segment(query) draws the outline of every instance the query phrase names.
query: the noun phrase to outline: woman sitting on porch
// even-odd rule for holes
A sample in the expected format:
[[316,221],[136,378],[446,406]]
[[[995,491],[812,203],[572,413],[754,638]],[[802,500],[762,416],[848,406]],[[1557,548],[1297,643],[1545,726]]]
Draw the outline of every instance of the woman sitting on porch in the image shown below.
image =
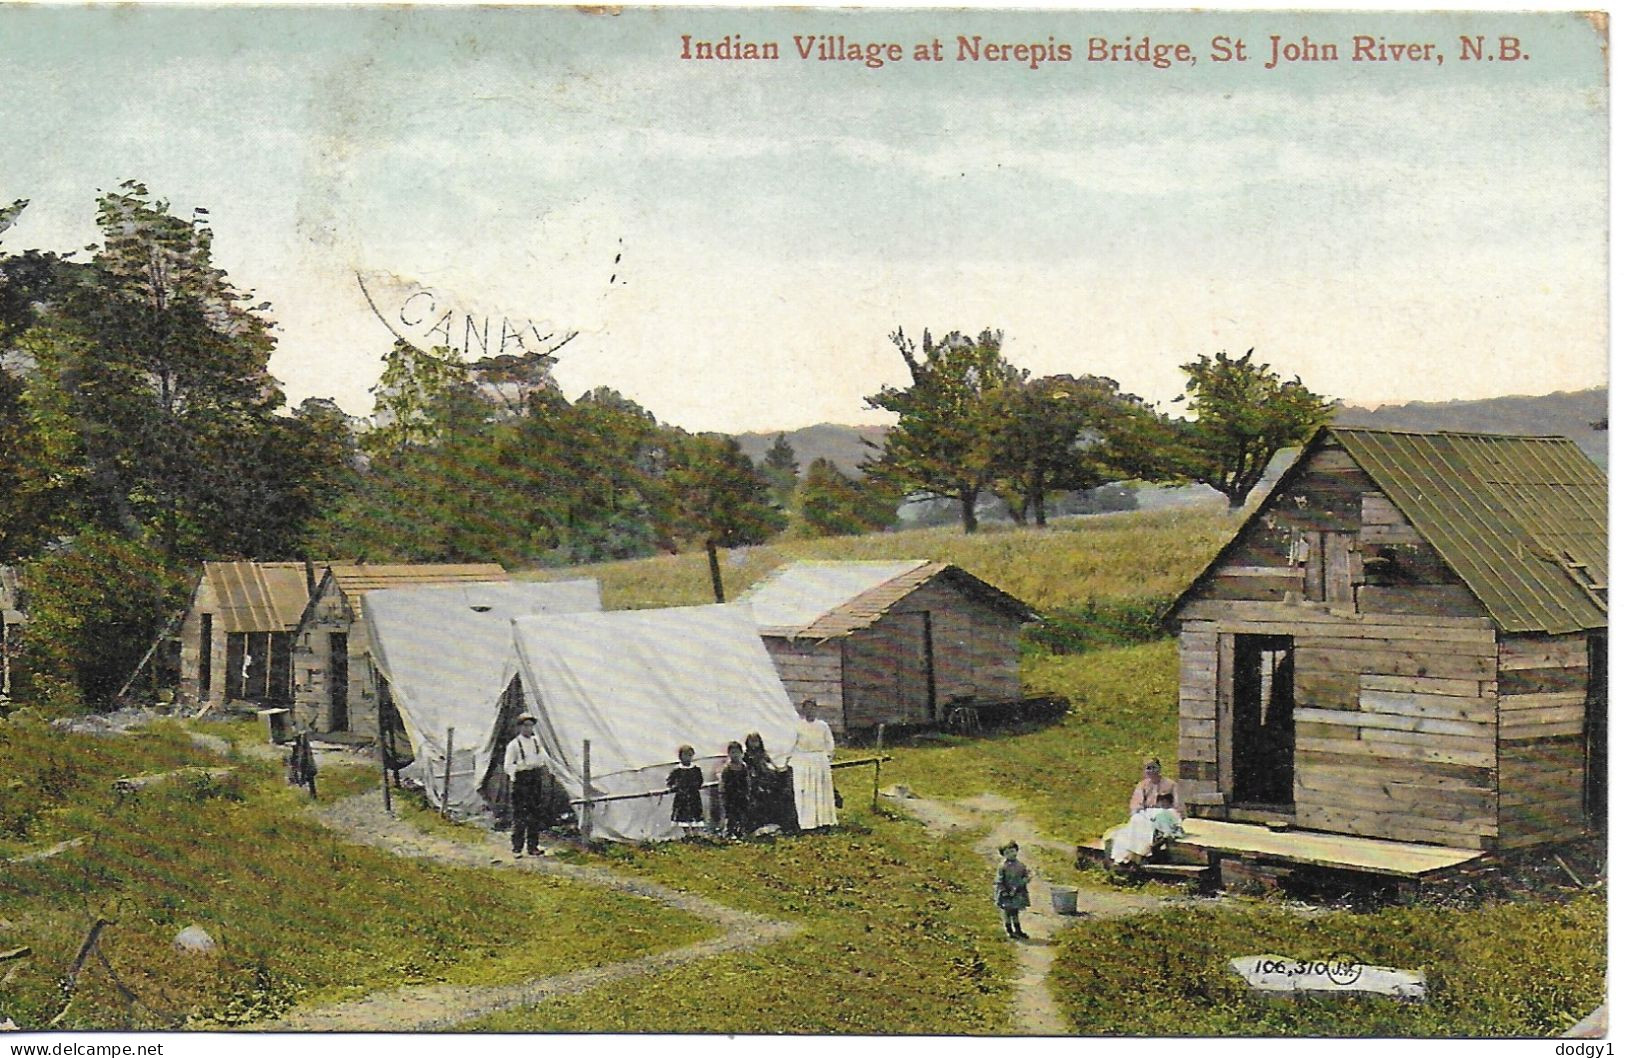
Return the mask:
[[1162,776],[1160,760],[1153,757],[1145,761],[1142,780],[1136,786],[1129,803],[1129,821],[1107,833],[1104,842],[1108,857],[1112,863],[1122,866],[1136,865],[1172,839],[1182,836],[1183,803],[1176,782]]

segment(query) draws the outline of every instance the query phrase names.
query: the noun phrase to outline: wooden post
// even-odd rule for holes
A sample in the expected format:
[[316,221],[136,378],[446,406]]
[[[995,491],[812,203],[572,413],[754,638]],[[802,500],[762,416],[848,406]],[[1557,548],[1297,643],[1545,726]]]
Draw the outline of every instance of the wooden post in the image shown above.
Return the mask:
[[876,742],[876,754],[874,778],[873,782],[872,809],[878,811],[878,796],[880,779],[881,759],[884,749],[885,724],[881,723],[878,727]]
[[723,586],[716,543],[713,539],[707,539],[706,547],[713,590],[716,602],[721,604],[726,602]]
[[380,736],[378,740],[379,754],[382,770],[382,784],[384,804],[387,814],[392,814],[392,802],[390,786],[390,757],[384,736],[385,728],[384,697],[381,693],[378,697],[377,713]]
[[580,821],[581,837],[589,843],[592,839],[592,816],[593,806],[591,800],[593,796],[591,777],[591,739],[583,739],[582,766],[583,802]]
[[452,766],[452,757],[454,738],[454,727],[449,726],[447,730],[445,747],[446,751],[440,814],[442,818],[448,818],[448,807]]

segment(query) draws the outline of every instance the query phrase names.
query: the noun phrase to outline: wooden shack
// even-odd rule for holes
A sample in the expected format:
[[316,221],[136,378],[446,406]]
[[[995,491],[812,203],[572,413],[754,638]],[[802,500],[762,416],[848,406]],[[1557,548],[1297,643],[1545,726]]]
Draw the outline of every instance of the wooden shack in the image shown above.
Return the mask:
[[930,724],[942,720],[947,706],[956,700],[1011,701],[1021,698],[1018,637],[1022,624],[1037,618],[1027,605],[956,566],[922,560],[879,562],[810,561],[793,563],[770,575],[739,598],[739,604],[748,605],[791,700],[816,699],[818,715],[838,734],[888,724]]
[[1333,428],[1319,431],[1262,504],[1170,610],[1180,634],[1179,779],[1193,814],[1218,821],[1284,821],[1300,829],[1462,849],[1498,849],[1569,839],[1606,823],[1606,475],[1567,438]]
[[20,636],[26,617],[23,607],[20,579],[15,569],[9,566],[0,566],[0,702],[9,701],[11,694],[11,661],[13,654],[20,650]]
[[178,694],[180,701],[194,705],[250,702],[265,705],[292,705],[292,640],[315,583],[316,567],[308,562],[206,562],[180,629],[180,672]]
[[[298,726],[322,733],[351,732],[370,737],[377,735],[376,677],[369,658],[368,627],[363,619],[365,595],[372,590],[503,581],[510,579],[505,569],[495,564],[378,565],[359,563],[329,565],[312,593],[298,621],[292,647],[294,718]],[[446,643],[446,650],[455,649],[456,643]]]

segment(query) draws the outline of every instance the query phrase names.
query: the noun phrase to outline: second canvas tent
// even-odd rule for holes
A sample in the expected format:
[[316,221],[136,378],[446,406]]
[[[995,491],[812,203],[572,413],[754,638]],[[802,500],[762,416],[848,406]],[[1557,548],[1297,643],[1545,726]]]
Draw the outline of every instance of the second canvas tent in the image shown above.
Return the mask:
[[[463,815],[476,814],[486,806],[481,788],[494,754],[510,734],[499,723],[506,665],[513,650],[512,621],[522,615],[595,611],[601,607],[598,584],[593,579],[558,582],[508,582],[382,590],[369,593],[364,615],[369,627],[372,663],[380,678],[380,692],[397,713],[409,741],[413,761],[402,773],[422,783],[431,803]],[[446,729],[454,729],[448,798],[442,796],[446,786]]]
[[523,698],[508,690],[503,692],[510,713],[522,708],[539,717],[539,731],[550,767],[574,799],[583,797],[583,741],[590,741],[592,792],[597,798],[647,794],[593,805],[593,836],[622,841],[664,840],[681,836],[671,818],[671,796],[661,794],[681,743],[692,745],[709,782],[725,757],[727,744],[760,732],[769,755],[780,763],[794,744],[797,717],[749,613],[731,605],[521,617],[515,619],[509,675],[517,679]]

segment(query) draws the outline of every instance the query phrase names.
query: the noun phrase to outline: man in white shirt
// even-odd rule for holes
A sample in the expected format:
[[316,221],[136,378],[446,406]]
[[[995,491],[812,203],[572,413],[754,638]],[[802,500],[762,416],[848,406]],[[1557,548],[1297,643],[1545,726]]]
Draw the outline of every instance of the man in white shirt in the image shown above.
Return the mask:
[[510,781],[513,823],[512,850],[516,858],[528,853],[534,856],[542,855],[539,845],[539,833],[543,822],[545,781],[548,776],[541,741],[535,734],[537,723],[536,717],[526,714],[518,718],[518,734],[508,743],[504,760],[504,769]]

